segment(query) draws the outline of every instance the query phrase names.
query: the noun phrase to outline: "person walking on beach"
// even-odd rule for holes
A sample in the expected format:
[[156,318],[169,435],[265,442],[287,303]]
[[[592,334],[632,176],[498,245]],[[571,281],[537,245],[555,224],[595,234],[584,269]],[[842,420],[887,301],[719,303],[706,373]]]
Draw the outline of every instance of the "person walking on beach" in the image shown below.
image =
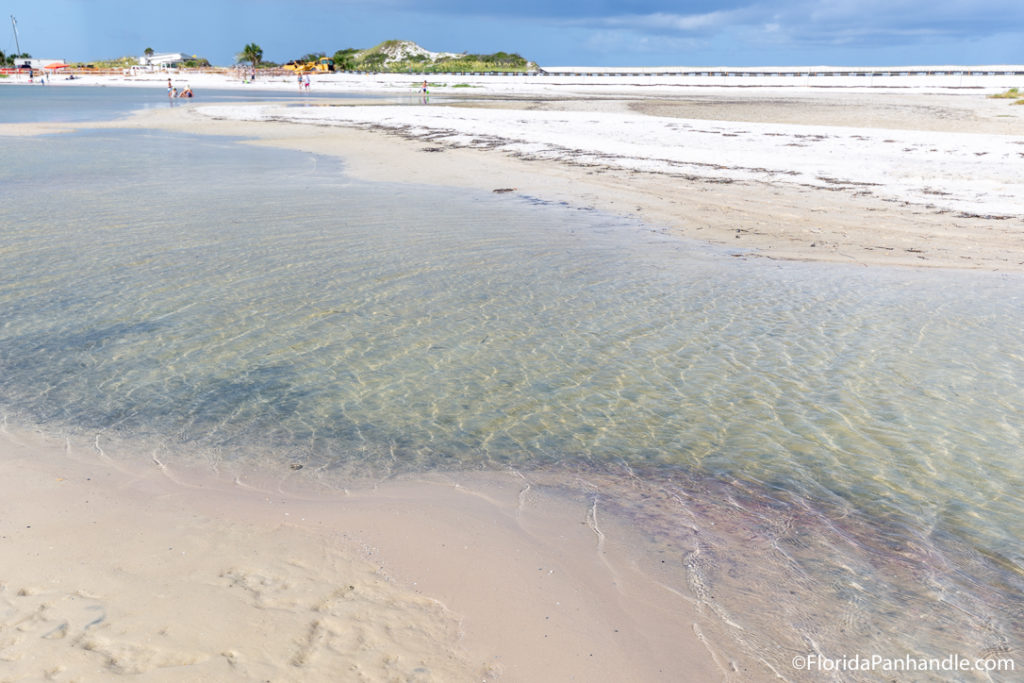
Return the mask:
[[309,93],[310,83],[310,78],[308,74],[305,77],[304,86],[305,84],[305,91]]

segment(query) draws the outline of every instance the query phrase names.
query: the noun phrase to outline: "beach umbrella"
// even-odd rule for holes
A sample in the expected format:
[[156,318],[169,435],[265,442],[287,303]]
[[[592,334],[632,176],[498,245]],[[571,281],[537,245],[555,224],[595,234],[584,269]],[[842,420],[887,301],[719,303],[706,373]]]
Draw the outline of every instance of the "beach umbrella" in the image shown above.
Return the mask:
[[68,67],[70,65],[63,63],[53,63],[45,66],[44,69],[52,69],[54,70]]

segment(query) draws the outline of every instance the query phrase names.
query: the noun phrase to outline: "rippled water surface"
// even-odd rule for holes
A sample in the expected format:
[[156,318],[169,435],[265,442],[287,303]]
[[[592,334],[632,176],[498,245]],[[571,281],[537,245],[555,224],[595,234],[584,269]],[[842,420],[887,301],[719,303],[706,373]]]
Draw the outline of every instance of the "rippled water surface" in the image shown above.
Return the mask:
[[306,463],[344,477],[444,469],[516,468],[589,472],[621,510],[646,519],[647,533],[682,547],[691,587],[731,639],[788,677],[791,654],[821,648],[832,654],[934,655],[1021,656],[1024,592],[1022,418],[1024,414],[1024,280],[1017,276],[760,262],[677,240],[611,216],[511,195],[353,182],[338,162],[317,156],[255,148],[229,140],[151,132],[107,131],[60,136],[0,139],[5,161],[0,167],[0,407],[10,421],[143,440],[174,452]]

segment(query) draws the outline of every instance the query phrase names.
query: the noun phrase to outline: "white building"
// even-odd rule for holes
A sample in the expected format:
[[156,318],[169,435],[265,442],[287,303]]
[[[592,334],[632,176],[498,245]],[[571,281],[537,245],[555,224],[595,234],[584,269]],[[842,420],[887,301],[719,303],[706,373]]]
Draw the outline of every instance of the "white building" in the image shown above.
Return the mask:
[[171,66],[179,63],[191,58],[191,57],[183,53],[155,53],[151,56],[143,55],[138,58],[139,66],[157,68]]

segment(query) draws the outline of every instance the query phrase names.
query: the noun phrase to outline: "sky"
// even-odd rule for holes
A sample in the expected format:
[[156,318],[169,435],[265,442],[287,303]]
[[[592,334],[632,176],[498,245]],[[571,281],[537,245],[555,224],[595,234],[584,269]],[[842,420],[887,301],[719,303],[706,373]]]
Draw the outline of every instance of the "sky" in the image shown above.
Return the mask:
[[368,48],[388,39],[411,40],[432,51],[484,53],[514,52],[543,66],[766,66],[809,65],[864,66],[954,64],[967,65],[1024,64],[1024,0],[518,0],[503,3],[460,0],[170,0],[51,0],[31,2],[5,0],[4,25],[0,23],[0,50],[9,54],[17,51],[10,16],[15,16],[21,50],[36,58],[84,61],[141,55],[146,49],[199,55],[215,65],[231,65],[247,43],[260,45],[266,60],[282,63],[312,52],[333,53],[341,48]]

